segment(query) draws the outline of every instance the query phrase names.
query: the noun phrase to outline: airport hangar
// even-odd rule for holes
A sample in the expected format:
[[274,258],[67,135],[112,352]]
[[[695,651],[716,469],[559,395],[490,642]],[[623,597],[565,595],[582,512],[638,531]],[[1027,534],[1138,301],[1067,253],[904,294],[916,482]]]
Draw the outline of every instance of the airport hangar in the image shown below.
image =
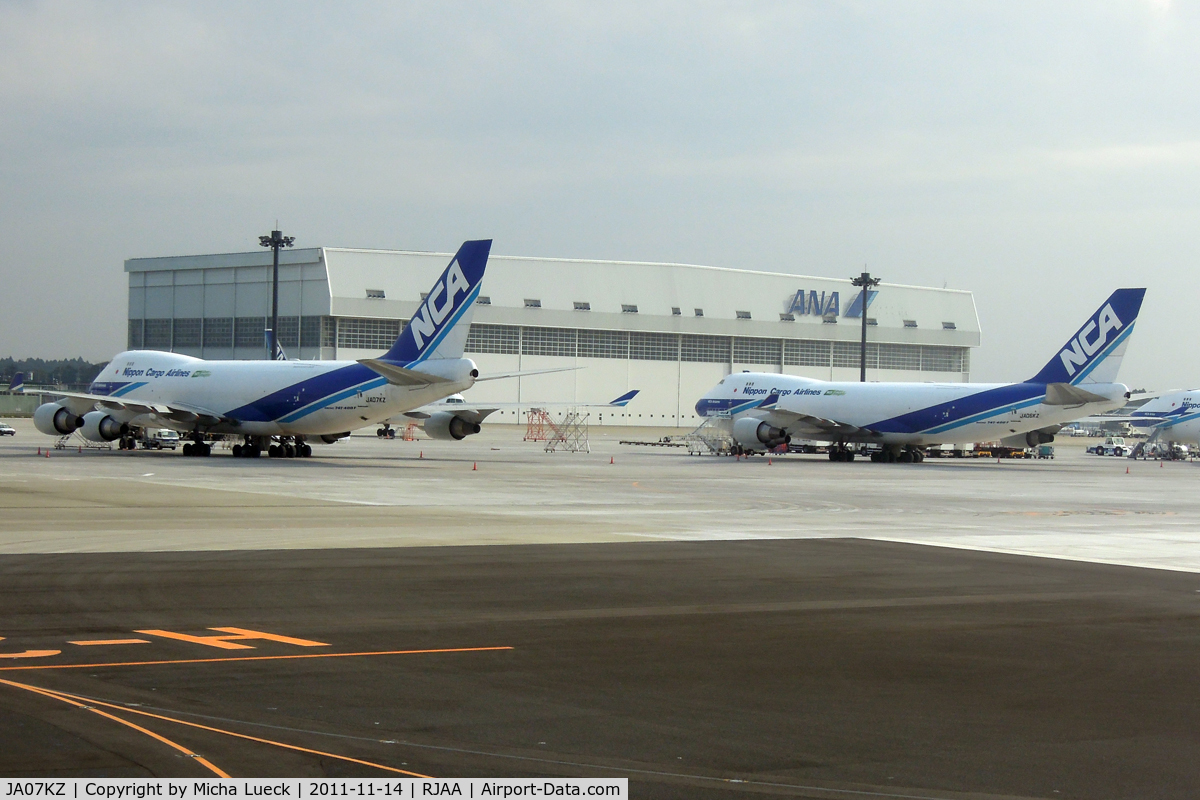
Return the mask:
[[[469,392],[472,403],[602,403],[632,388],[642,392],[627,408],[592,410],[591,424],[692,427],[702,422],[693,409],[698,398],[727,374],[744,370],[786,373],[827,380],[858,380],[862,297],[849,280],[693,265],[580,260],[491,255],[465,350],[483,374],[562,367],[584,367],[574,371],[481,383]],[[345,360],[374,357],[387,350],[453,254],[316,247],[280,251],[279,339],[290,358]],[[269,325],[271,298],[271,252],[260,252],[129,259],[128,348],[167,350],[208,359],[265,359],[264,328]],[[869,381],[969,381],[971,348],[980,344],[979,320],[971,292],[884,283],[868,304],[868,377]],[[504,408],[490,418],[499,422],[522,423],[526,407]]]

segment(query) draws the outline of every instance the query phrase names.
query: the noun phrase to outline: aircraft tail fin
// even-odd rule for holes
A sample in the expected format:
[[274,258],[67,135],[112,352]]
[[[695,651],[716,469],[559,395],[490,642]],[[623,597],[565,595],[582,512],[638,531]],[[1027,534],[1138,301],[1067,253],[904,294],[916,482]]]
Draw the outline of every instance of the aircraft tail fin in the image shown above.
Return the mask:
[[24,392],[25,375],[21,372],[17,372],[13,377],[12,381],[9,387],[9,392],[16,394]]
[[609,402],[607,405],[617,407],[624,407],[638,394],[640,390],[632,390]]
[[1073,385],[1115,382],[1127,345],[1141,307],[1145,292],[1144,288],[1117,289],[1038,373],[1026,382],[1043,384],[1062,383]]
[[492,240],[465,241],[382,360],[407,367],[432,359],[454,359],[462,357],[474,309],[486,267]]

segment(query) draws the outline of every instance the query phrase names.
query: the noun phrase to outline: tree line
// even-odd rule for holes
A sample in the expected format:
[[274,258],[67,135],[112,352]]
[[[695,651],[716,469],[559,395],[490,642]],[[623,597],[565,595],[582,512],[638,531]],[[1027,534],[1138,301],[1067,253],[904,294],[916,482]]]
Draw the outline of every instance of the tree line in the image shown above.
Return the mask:
[[79,357],[72,359],[43,359],[31,358],[18,360],[12,357],[0,358],[0,379],[3,383],[0,389],[7,388],[16,372],[24,373],[26,382],[40,384],[69,385],[90,384],[107,362],[93,363]]

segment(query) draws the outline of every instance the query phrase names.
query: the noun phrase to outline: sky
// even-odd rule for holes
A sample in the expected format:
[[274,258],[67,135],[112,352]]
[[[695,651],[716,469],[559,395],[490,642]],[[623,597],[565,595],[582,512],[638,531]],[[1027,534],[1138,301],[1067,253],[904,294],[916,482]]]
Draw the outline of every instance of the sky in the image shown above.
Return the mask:
[[464,238],[493,238],[499,254],[688,263],[842,278],[867,268],[887,282],[972,290],[984,334],[972,357],[972,380],[1019,380],[1035,373],[1115,287],[1145,286],[1148,294],[1119,378],[1135,388],[1200,386],[1200,366],[1180,343],[1200,339],[1200,92],[1200,5],[1144,0],[1121,2],[457,2],[309,3],[32,2],[0,1],[0,356],[109,358],[126,344],[126,258],[252,250],[276,222],[301,245],[453,251]]

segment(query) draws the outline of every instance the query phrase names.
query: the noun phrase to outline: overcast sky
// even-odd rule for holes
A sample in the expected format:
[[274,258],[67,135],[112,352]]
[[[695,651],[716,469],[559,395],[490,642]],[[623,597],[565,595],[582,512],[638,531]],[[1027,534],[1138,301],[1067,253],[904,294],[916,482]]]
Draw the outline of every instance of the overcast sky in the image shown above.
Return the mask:
[[298,244],[452,251],[465,238],[492,237],[500,254],[680,262],[840,277],[868,269],[892,282],[968,289],[975,293],[984,340],[973,356],[973,380],[1018,380],[1034,373],[1116,286],[1150,289],[1120,379],[1157,389],[1200,384],[1200,367],[1185,343],[1200,340],[1200,91],[1200,6],[1147,0],[1125,2],[529,3],[45,3],[4,0],[0,13],[0,355],[107,359],[124,347],[128,257],[251,250],[277,219]]

